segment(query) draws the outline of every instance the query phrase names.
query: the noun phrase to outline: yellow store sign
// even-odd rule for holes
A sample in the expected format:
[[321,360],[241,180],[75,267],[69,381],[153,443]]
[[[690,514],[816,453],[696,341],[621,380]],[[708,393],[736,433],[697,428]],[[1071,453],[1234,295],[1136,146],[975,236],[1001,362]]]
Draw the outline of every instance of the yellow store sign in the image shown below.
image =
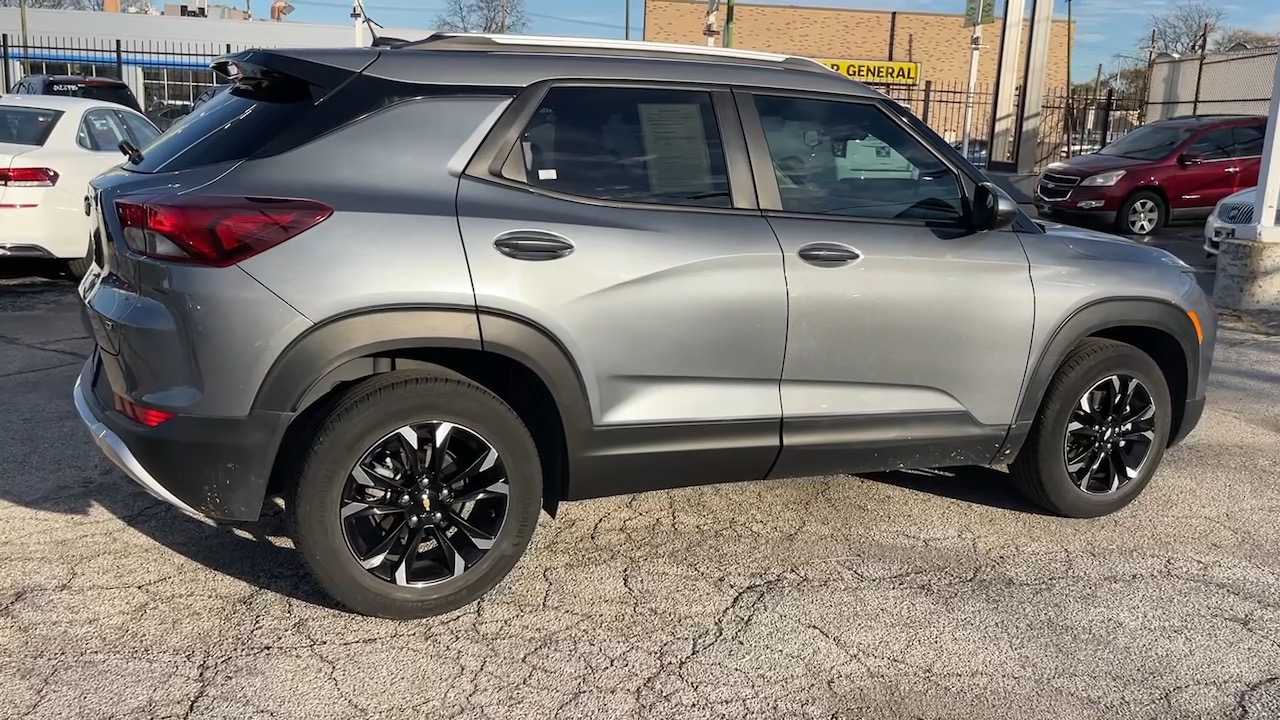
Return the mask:
[[822,59],[818,60],[834,71],[858,81],[872,83],[908,84],[913,85],[918,83],[920,66],[915,62],[891,61]]

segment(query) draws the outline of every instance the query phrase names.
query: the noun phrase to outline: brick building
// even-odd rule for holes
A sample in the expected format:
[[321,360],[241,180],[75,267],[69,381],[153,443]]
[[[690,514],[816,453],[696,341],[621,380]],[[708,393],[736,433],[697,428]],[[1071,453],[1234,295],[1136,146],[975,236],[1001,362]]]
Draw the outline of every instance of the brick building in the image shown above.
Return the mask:
[[[971,29],[963,26],[963,14],[870,10],[735,2],[732,45],[739,48],[764,50],[835,61],[899,61],[919,64],[906,73],[899,67],[890,94],[903,99],[920,115],[921,91],[927,82],[935,92],[934,105],[942,103],[944,114],[936,106],[931,124],[942,133],[954,136],[961,123],[957,107],[968,78]],[[705,0],[645,0],[644,39],[654,41],[704,44]],[[989,92],[994,88],[1002,27],[999,19],[983,27],[983,47],[979,62],[978,89],[983,94],[975,108],[974,131],[980,134],[988,114]],[[1067,87],[1068,22],[1055,19],[1050,32],[1050,58],[1046,68],[1046,94],[1063,94]],[[874,79],[876,68],[849,71]],[[1029,22],[1024,24],[1022,48],[1029,40]],[[716,17],[723,31],[724,9],[723,1]],[[896,74],[880,66],[880,77],[887,79]]]

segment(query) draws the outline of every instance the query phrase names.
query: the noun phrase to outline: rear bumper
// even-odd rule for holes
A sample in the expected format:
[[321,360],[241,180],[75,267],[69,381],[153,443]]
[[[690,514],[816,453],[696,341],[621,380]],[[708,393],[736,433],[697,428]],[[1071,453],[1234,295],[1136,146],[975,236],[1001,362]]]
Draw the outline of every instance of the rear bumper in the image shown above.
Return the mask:
[[259,518],[275,458],[291,414],[257,411],[244,418],[209,418],[176,416],[153,428],[142,426],[107,408],[102,398],[111,396],[106,379],[99,371],[99,359],[96,350],[86,363],[75,385],[74,398],[78,414],[101,451],[124,473],[156,497],[189,514],[222,521],[250,521]]

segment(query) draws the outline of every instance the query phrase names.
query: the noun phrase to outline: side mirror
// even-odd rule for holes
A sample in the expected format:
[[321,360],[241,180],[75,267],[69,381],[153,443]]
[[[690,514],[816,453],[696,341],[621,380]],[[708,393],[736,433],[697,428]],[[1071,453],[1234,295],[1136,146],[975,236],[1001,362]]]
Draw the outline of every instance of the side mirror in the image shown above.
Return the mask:
[[1203,164],[1203,157],[1197,154],[1183,153],[1178,156],[1178,164],[1186,166]]
[[974,230],[979,232],[1000,230],[1011,226],[1015,220],[1019,211],[1017,204],[1010,198],[989,182],[983,182],[976,187],[972,200],[972,225]]

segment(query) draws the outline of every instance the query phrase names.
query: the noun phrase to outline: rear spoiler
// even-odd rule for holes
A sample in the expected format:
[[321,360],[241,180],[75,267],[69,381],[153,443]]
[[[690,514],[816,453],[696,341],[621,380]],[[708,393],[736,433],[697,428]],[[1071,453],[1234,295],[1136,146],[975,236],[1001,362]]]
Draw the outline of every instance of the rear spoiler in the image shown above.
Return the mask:
[[212,72],[232,82],[244,80],[299,82],[307,84],[313,101],[319,102],[348,81],[362,72],[378,58],[379,51],[367,48],[341,49],[264,50],[254,49],[224,55],[214,59],[210,66]]

